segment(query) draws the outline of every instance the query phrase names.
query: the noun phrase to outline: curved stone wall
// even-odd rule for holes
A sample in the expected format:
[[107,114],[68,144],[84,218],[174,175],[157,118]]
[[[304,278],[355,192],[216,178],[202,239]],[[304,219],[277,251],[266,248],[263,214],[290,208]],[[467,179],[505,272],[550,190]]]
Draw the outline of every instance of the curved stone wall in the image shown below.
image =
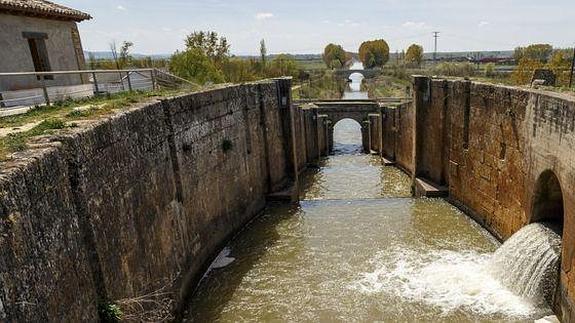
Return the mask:
[[144,295],[159,290],[166,292],[174,308],[178,307],[214,255],[226,240],[263,209],[267,194],[280,190],[294,180],[291,135],[289,78],[252,84],[238,85],[144,104],[104,120],[90,122],[50,137],[43,138],[31,149],[18,155],[10,162],[2,163],[0,175],[0,321],[98,321],[98,304]]
[[[572,96],[532,89],[526,89],[479,83],[461,80],[453,81],[414,77],[415,97],[414,116],[404,115],[413,126],[404,130],[410,136],[415,133],[415,149],[411,152],[414,161],[413,176],[448,188],[450,201],[464,210],[501,240],[505,240],[531,221],[537,188],[537,182],[541,175],[550,170],[556,175],[562,191],[563,214],[549,217],[563,217],[563,241],[560,295],[556,301],[556,311],[567,321],[575,321],[573,302],[575,301],[575,194],[575,100]],[[403,149],[396,147],[396,154]]]

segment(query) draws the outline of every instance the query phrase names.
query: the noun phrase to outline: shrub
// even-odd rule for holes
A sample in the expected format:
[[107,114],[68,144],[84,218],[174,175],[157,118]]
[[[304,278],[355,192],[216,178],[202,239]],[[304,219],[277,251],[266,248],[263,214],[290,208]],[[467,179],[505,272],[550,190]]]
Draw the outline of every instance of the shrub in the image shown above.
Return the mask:
[[441,76],[464,77],[470,77],[475,75],[475,68],[473,64],[467,63],[441,63],[431,68],[431,74]]
[[106,304],[101,304],[99,307],[99,312],[101,321],[105,323],[115,323],[119,322],[122,318],[122,312],[119,306],[115,304],[111,303],[104,303]]

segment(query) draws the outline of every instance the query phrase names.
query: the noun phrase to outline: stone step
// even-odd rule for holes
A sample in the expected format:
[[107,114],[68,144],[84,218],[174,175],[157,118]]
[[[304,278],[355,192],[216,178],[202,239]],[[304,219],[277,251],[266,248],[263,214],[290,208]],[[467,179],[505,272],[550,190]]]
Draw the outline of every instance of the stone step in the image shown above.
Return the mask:
[[428,197],[432,198],[443,197],[447,197],[449,192],[447,187],[441,186],[431,182],[425,179],[419,178],[415,178],[415,197]]

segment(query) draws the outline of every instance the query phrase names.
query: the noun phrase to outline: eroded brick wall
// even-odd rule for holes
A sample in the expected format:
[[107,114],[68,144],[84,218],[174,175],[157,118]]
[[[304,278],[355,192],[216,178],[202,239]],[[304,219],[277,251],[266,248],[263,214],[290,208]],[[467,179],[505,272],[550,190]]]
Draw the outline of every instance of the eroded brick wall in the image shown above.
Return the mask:
[[291,113],[281,106],[282,96],[289,96],[289,80],[278,80],[229,87],[142,105],[103,121],[94,122],[43,140],[45,146],[18,155],[14,160],[3,164],[0,173],[1,265],[0,317],[8,321],[97,321],[97,302],[104,299],[115,301],[142,295],[166,286],[176,304],[186,294],[222,243],[264,207],[265,196],[290,181],[290,154],[281,118]]

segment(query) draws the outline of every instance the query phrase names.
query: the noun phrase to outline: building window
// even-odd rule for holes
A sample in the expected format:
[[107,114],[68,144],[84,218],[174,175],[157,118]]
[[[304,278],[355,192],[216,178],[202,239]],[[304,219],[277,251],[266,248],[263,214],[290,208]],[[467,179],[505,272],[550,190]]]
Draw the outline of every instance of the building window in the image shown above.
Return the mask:
[[[51,69],[45,42],[45,39],[48,39],[47,34],[43,33],[31,32],[24,32],[23,37],[27,39],[33,62],[34,66],[36,72],[46,72],[51,71]],[[53,80],[53,75],[45,75],[44,78],[45,79]],[[40,75],[36,78],[41,79]]]

